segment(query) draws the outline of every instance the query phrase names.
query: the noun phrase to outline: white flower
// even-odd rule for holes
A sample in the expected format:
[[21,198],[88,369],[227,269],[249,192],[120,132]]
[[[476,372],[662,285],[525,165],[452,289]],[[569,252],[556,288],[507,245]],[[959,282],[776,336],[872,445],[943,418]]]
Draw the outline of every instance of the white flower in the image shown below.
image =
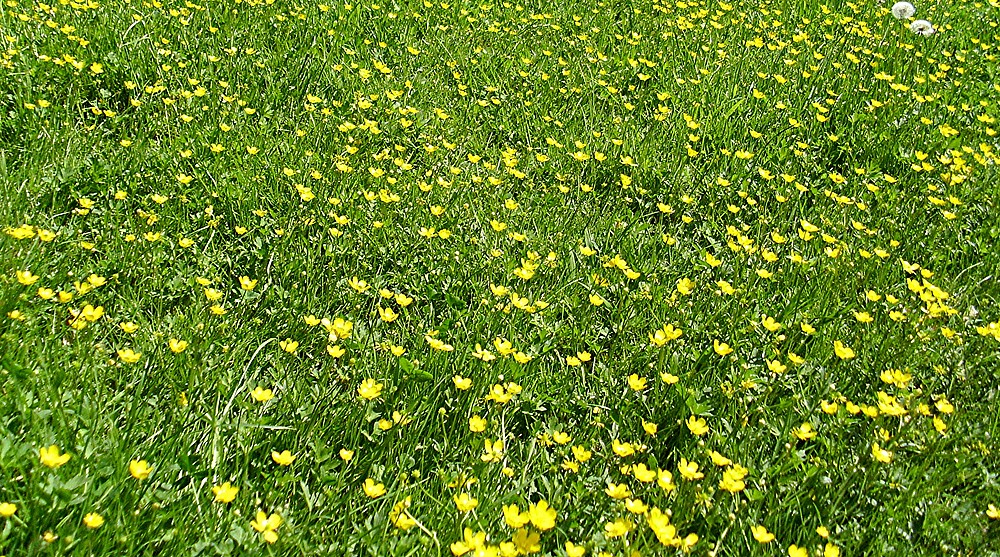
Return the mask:
[[924,20],[916,20],[910,24],[910,30],[916,34],[924,36],[928,36],[935,33],[935,29],[932,24],[928,21]]
[[909,2],[902,1],[894,3],[890,10],[895,18],[899,19],[907,19],[911,17],[915,14],[915,7]]

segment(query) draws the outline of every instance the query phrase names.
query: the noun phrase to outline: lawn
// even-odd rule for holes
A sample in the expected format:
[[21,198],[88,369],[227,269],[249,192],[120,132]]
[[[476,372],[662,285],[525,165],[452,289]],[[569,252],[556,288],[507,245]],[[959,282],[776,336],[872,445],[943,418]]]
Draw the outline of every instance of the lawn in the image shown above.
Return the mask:
[[682,554],[720,556],[1000,555],[1000,175],[1000,2],[915,3],[685,0],[300,3],[283,0],[1,0],[0,26],[0,554],[25,555],[649,556]]

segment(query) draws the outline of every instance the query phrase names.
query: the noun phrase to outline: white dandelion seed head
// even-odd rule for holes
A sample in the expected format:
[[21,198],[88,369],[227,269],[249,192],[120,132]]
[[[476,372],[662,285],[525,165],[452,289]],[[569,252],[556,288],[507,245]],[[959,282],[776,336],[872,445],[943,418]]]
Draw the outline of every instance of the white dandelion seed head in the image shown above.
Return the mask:
[[932,35],[936,31],[932,24],[928,21],[924,20],[916,20],[910,24],[910,29],[912,32],[922,36],[927,36]]
[[907,19],[911,17],[915,14],[915,7],[910,2],[900,1],[892,5],[891,11],[894,17],[898,19]]

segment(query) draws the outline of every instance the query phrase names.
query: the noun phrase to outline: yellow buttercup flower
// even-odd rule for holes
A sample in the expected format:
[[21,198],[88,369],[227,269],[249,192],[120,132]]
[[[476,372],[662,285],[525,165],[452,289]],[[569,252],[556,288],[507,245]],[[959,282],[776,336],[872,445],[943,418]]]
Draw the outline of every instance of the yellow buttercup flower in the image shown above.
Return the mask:
[[21,284],[25,286],[29,286],[35,283],[40,277],[34,274],[27,270],[20,270],[15,273],[17,281]]
[[0,517],[9,518],[15,514],[17,510],[17,506],[15,504],[8,502],[2,502],[0,505]]
[[257,385],[250,393],[252,398],[257,402],[263,403],[274,398],[274,394],[272,389],[265,389]]
[[142,353],[135,352],[130,348],[125,348],[117,351],[118,357],[124,362],[129,364],[138,362],[142,358]]
[[280,466],[288,466],[292,464],[296,458],[296,456],[291,454],[289,450],[285,450],[281,452],[272,451],[271,455],[274,462]]
[[555,509],[550,507],[546,500],[540,500],[538,503],[530,505],[528,510],[529,518],[533,526],[542,531],[546,531],[551,529],[555,526],[557,513]]
[[630,388],[631,389],[638,392],[644,390],[647,386],[647,379],[636,374],[632,374],[628,376],[627,381]]
[[881,448],[877,442],[874,442],[872,445],[871,453],[874,459],[878,461],[886,464],[891,463],[893,457],[893,453],[885,449]]
[[809,557],[809,552],[807,548],[802,547],[792,544],[788,549],[788,557]]
[[766,544],[774,540],[775,538],[774,534],[768,531],[764,526],[760,525],[751,526],[751,531],[752,535],[756,541],[762,544]]
[[696,436],[701,436],[709,432],[709,428],[705,419],[692,415],[685,423],[688,429]]
[[128,467],[130,473],[132,477],[138,480],[144,480],[149,476],[152,471],[152,468],[146,460],[131,460]]
[[39,451],[41,464],[50,468],[57,468],[67,463],[71,458],[69,454],[61,454],[57,445],[51,445],[48,447],[42,447]]
[[724,357],[730,354],[734,351],[729,345],[717,339],[713,341],[713,348],[716,353],[720,356]]
[[375,481],[371,478],[367,478],[362,487],[365,494],[370,498],[374,499],[380,497],[386,493],[386,489],[384,485]]
[[478,500],[467,493],[462,493],[453,497],[453,499],[457,509],[461,512],[468,512],[474,509],[478,506],[479,502]]
[[366,400],[372,400],[379,397],[383,388],[383,384],[371,378],[363,380],[357,391],[360,397]]
[[704,474],[699,471],[699,466],[697,462],[689,461],[682,457],[677,467],[682,477],[690,481],[698,480],[703,478]]
[[99,514],[95,512],[91,512],[84,516],[83,522],[86,527],[90,529],[95,529],[99,528],[103,525],[105,521],[103,517]]
[[844,345],[841,341],[838,340],[834,342],[834,349],[836,356],[842,360],[849,360],[855,357],[855,353],[853,349],[848,346]]

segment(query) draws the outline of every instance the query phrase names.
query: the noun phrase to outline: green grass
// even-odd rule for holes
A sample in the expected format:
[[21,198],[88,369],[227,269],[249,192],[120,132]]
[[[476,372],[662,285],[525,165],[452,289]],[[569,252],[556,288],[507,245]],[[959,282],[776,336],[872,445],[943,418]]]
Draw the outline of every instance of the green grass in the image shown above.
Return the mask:
[[[916,17],[931,21],[938,32],[920,37],[879,4],[840,2],[404,2],[297,4],[280,1],[44,3],[6,0],[0,9],[0,321],[0,504],[0,552],[10,555],[577,555],[732,555],[961,555],[1000,554],[1000,469],[997,458],[1000,332],[997,182],[1000,19],[996,2],[918,3]],[[231,502],[218,501],[212,489],[227,482],[240,489]],[[655,343],[652,335],[667,324],[683,331],[676,339]],[[70,458],[61,465],[39,455],[53,443]],[[699,463],[702,479],[681,477],[681,460]],[[258,511],[281,516],[281,525],[254,523]],[[139,459],[153,469],[143,480],[129,472]],[[533,513],[504,520],[508,504]],[[475,509],[459,510],[462,493],[478,500]],[[286,450],[296,458],[286,467],[271,456]]]

